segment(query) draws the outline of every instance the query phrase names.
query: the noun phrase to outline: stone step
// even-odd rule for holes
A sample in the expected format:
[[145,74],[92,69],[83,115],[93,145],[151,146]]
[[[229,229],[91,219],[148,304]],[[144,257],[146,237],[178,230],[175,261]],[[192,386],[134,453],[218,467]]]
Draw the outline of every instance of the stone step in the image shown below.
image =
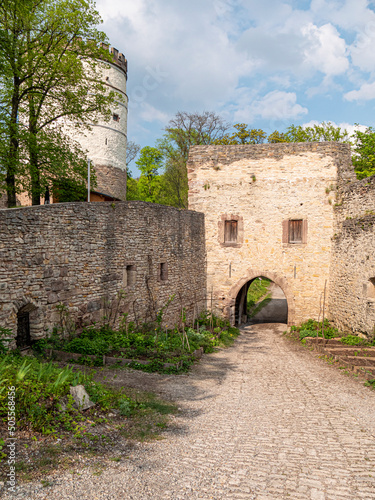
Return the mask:
[[356,348],[352,346],[348,347],[344,347],[341,343],[341,346],[327,346],[326,350],[333,354],[341,356],[355,356],[375,358],[375,348]]
[[305,339],[307,344],[310,345],[317,345],[336,346],[342,347],[344,345],[337,339],[327,339],[312,337],[306,337]]
[[344,358],[350,363],[356,366],[370,367],[374,367],[375,369],[375,360],[374,358],[370,358],[355,356],[348,356]]

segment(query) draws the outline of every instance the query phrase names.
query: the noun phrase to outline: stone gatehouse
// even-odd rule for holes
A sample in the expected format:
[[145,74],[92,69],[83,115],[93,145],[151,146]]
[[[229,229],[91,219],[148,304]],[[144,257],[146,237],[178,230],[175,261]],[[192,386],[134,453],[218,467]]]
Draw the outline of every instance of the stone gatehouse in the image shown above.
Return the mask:
[[[189,188],[189,208],[205,214],[208,293],[212,291],[214,309],[234,322],[240,321],[246,310],[246,292],[253,279],[260,277],[268,277],[283,289],[288,305],[288,324],[298,324],[310,318],[318,319],[321,309],[321,299],[326,285],[326,298],[328,316],[346,329],[368,332],[375,326],[372,301],[375,272],[375,253],[374,226],[368,224],[356,234],[350,233],[352,251],[348,251],[347,225],[343,224],[347,212],[353,204],[350,200],[358,191],[356,213],[352,216],[357,217],[366,198],[368,219],[375,216],[375,189],[364,189],[365,183],[374,185],[375,180],[357,183],[351,160],[350,145],[329,142],[325,143],[276,144],[229,146],[194,146],[190,151],[188,166]],[[355,311],[362,317],[361,321],[354,322],[351,305],[359,288],[361,297]],[[358,284],[349,288],[350,281]]]

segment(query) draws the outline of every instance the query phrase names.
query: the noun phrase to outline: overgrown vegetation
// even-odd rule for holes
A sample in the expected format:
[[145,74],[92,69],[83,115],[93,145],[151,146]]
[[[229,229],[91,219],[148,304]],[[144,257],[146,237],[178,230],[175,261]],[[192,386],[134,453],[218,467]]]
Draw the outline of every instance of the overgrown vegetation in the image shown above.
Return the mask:
[[[322,323],[314,320],[310,319],[304,323],[299,326],[291,326],[291,333],[294,337],[298,337],[301,341],[307,337],[322,337]],[[340,337],[340,333],[336,328],[332,327],[327,319],[325,319],[324,324],[324,337],[328,339]]]
[[[195,322],[194,328],[185,326],[185,318],[183,317],[180,325],[170,328],[161,326],[164,308],[157,314],[155,324],[146,324],[138,328],[133,322],[120,321],[120,328],[116,329],[112,325],[105,323],[100,326],[91,326],[84,328],[80,335],[70,334],[66,339],[61,333],[61,329],[56,328],[49,339],[45,339],[35,343],[34,348],[38,353],[44,353],[48,348],[82,355],[80,363],[93,364],[92,359],[86,357],[89,355],[97,356],[96,364],[101,365],[103,355],[135,360],[129,367],[146,371],[175,373],[187,370],[194,360],[192,355],[195,350],[202,348],[205,353],[210,353],[217,347],[222,347],[230,345],[239,333],[238,329],[230,326],[228,322],[204,312]],[[138,360],[147,360],[151,362],[147,365],[139,364]],[[176,366],[165,368],[164,363],[176,364]]]
[[[85,374],[78,369],[67,367],[61,368],[56,364],[31,357],[22,357],[18,351],[0,355],[0,435],[7,436],[8,418],[8,387],[15,387],[16,398],[15,402],[17,443],[17,461],[15,465],[18,480],[28,480],[43,477],[57,467],[61,470],[71,469],[77,463],[82,464],[82,456],[90,456],[90,467],[102,467],[104,459],[118,461],[126,459],[133,440],[141,441],[159,438],[162,431],[168,427],[170,414],[177,413],[177,408],[173,403],[159,399],[154,394],[133,389],[114,389],[107,385],[106,376],[101,376],[103,384],[93,380],[101,374],[87,369]],[[85,411],[76,408],[70,395],[70,387],[79,384],[83,384],[95,406]],[[7,462],[9,450],[4,439],[0,439],[0,480],[5,481],[9,468]]]
[[128,415],[136,408],[136,403],[123,394],[111,390],[93,381],[91,376],[86,375],[80,371],[75,371],[70,367],[61,368],[51,362],[47,363],[32,357],[23,357],[16,351],[2,356],[0,360],[0,379],[2,383],[0,390],[0,419],[5,423],[8,413],[8,387],[14,386],[16,390],[16,403],[15,407],[17,426],[17,430],[25,429],[48,435],[52,434],[56,436],[65,431],[73,431],[78,432],[80,427],[87,419],[87,411],[84,416],[81,411],[74,406],[74,402],[70,394],[70,388],[80,384],[84,385],[90,396],[102,411],[106,411],[113,407],[123,411],[124,405],[128,408]]
[[[365,339],[355,335],[345,335],[336,328],[331,325],[328,319],[325,319],[324,324],[324,339],[331,339],[335,338],[346,345],[353,346],[359,346],[368,347],[375,346],[375,340],[371,339]],[[323,337],[322,324],[323,323],[310,319],[299,326],[291,326],[291,335],[295,338],[297,338],[302,341],[308,337]]]

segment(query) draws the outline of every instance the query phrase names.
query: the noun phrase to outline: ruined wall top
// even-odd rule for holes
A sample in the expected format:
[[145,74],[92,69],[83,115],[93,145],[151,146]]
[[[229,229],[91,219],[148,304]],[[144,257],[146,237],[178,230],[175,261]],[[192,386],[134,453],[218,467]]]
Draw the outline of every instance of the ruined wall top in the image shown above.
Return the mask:
[[259,160],[265,158],[279,160],[286,156],[298,155],[302,155],[306,153],[316,153],[322,157],[327,156],[332,157],[338,168],[338,173],[339,181],[350,182],[357,180],[354,171],[351,159],[351,149],[349,144],[334,142],[304,142],[302,143],[290,143],[233,145],[229,146],[225,145],[192,146],[189,152],[188,168],[193,170],[196,164],[212,163],[213,168],[219,164],[223,165],[233,163],[246,158],[254,160]]
[[340,193],[340,200],[336,207],[336,215],[339,223],[349,219],[365,217],[369,215],[375,215],[375,175],[370,177],[342,186]]

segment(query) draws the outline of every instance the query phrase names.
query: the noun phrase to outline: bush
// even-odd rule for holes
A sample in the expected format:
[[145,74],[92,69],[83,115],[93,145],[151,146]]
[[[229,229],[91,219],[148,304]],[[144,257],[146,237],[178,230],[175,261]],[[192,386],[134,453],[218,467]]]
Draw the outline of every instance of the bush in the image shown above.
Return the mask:
[[[307,337],[322,337],[322,322],[318,322],[314,320],[310,319],[308,321],[302,324],[298,327],[294,326],[291,327],[291,332],[295,332],[298,336],[301,341]],[[340,336],[338,329],[332,327],[327,319],[324,322],[324,338],[329,339],[334,338]]]
[[72,340],[65,345],[64,349],[65,351],[75,353],[87,355],[104,355],[108,353],[110,349],[110,346],[107,341],[101,338],[100,337],[92,340],[86,337],[80,337]]
[[16,416],[18,428],[30,428],[48,434],[56,431],[56,426],[62,426],[66,428],[75,417],[76,412],[70,404],[66,412],[60,412],[60,402],[61,398],[68,395],[70,386],[85,383],[86,377],[80,373],[74,373],[71,368],[61,369],[51,363],[42,363],[34,358],[22,357],[14,353],[1,358],[0,365],[0,379],[4,383],[0,390],[0,417],[5,421],[8,410],[7,402],[8,388],[13,385],[16,389]]
[[351,345],[355,346],[360,345],[364,345],[368,343],[363,339],[357,336],[351,335],[346,335],[348,336],[344,337],[341,338],[341,342],[347,345]]

